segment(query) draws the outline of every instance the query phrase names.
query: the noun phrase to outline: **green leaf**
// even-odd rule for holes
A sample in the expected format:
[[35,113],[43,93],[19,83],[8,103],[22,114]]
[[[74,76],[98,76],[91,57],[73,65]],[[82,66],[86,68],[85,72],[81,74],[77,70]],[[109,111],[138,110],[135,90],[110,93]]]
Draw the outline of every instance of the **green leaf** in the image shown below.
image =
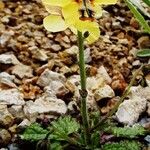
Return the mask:
[[51,144],[51,150],[63,150],[63,148],[59,142],[55,142]]
[[91,149],[95,149],[94,150],[99,147],[100,147],[100,131],[94,131],[96,132],[92,133],[91,138]]
[[48,130],[42,128],[38,123],[35,123],[26,128],[25,132],[24,132],[22,136],[21,134],[21,139],[26,140],[33,142],[33,141],[37,141],[41,140],[45,138],[49,132]]
[[150,5],[150,0],[143,0],[143,2],[145,2],[149,7]]
[[139,51],[137,53],[138,58],[139,57],[150,57],[150,49],[143,49]]
[[142,145],[138,142],[136,141],[132,141],[124,140],[126,141],[121,141],[116,143],[114,142],[105,144],[104,146],[103,144],[102,150],[141,150]]
[[125,0],[126,3],[129,8],[139,22],[142,27],[143,27],[146,33],[147,31],[150,35],[150,27],[147,22],[146,22],[144,18],[137,9],[129,0]]
[[141,136],[146,134],[146,130],[141,126],[136,126],[132,127],[123,127],[125,128],[117,127],[112,127],[105,129],[105,132],[115,135],[117,137],[133,138],[135,138],[138,136]]
[[80,127],[80,124],[74,119],[69,116],[62,118],[61,116],[57,121],[53,121],[52,124],[53,129],[53,133],[50,135],[51,139],[60,140],[64,140],[68,139],[68,137],[69,135],[78,131]]

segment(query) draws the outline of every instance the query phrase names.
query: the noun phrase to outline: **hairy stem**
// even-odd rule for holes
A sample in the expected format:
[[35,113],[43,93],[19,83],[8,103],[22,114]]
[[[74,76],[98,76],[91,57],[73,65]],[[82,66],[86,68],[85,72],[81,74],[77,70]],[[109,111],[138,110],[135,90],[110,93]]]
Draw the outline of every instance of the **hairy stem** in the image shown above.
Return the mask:
[[79,61],[80,75],[81,91],[80,89],[81,103],[81,112],[83,125],[84,133],[85,144],[88,145],[90,144],[90,137],[89,122],[87,107],[87,101],[86,103],[87,96],[88,92],[87,94],[86,85],[86,72],[85,68],[84,53],[84,38],[82,34],[82,32],[78,31],[78,39],[79,55]]
[[119,106],[124,100],[129,93],[130,91],[131,86],[134,84],[136,77],[141,69],[142,69],[144,65],[142,65],[134,74],[128,86],[124,92],[122,96],[118,102],[114,107],[105,117],[101,119],[99,123],[94,127],[90,130],[93,131],[96,129],[102,124],[110,117],[116,112]]

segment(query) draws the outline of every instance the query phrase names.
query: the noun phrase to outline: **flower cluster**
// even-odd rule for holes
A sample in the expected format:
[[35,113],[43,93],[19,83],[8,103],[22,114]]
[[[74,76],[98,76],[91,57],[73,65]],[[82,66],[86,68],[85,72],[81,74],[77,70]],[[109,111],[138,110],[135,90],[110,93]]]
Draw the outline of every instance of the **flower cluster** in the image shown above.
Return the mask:
[[116,0],[42,0],[42,1],[50,15],[45,18],[44,21],[44,27],[49,31],[53,32],[57,32],[62,31],[68,28],[70,28],[76,35],[77,31],[77,30],[83,33],[83,34],[88,31],[89,35],[86,39],[89,42],[87,43],[92,43],[98,39],[100,35],[100,32],[98,23],[97,23],[95,18],[97,18],[101,16],[102,14],[101,5],[104,4],[114,4],[118,1]]

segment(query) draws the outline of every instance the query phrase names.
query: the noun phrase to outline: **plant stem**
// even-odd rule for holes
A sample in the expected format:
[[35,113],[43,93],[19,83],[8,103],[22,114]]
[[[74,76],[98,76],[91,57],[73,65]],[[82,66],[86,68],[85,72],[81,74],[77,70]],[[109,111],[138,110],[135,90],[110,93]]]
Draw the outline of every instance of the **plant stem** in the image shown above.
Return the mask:
[[90,144],[90,138],[89,121],[87,107],[87,101],[86,103],[87,95],[88,94],[86,88],[86,72],[85,68],[84,53],[84,37],[82,36],[82,32],[78,31],[78,39],[79,55],[79,61],[80,75],[81,91],[80,89],[81,103],[81,111],[83,126],[84,130],[84,134],[85,144],[88,145]]
[[116,112],[119,106],[124,100],[129,93],[130,91],[131,86],[134,84],[136,77],[141,69],[142,69],[144,65],[143,65],[137,70],[136,71],[133,76],[127,88],[124,92],[122,96],[115,106],[114,107],[105,117],[101,119],[99,123],[94,127],[91,129],[91,132],[98,128],[101,124],[102,124],[110,117]]

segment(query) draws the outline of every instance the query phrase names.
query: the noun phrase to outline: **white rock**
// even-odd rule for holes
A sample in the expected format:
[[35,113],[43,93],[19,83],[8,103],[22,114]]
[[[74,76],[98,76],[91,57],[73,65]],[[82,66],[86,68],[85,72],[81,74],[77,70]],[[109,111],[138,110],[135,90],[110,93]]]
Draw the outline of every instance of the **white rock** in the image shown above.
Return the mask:
[[84,55],[85,63],[88,63],[92,61],[91,53],[90,48],[86,48],[84,52]]
[[9,113],[7,109],[7,105],[0,105],[0,125],[6,127],[11,126],[14,120],[13,116]]
[[32,70],[31,66],[23,65],[24,64],[19,64],[15,66],[12,68],[12,74],[13,74],[17,76],[22,79],[22,78],[27,77],[28,78],[33,77],[33,68]]
[[26,116],[27,117],[31,120],[36,119],[36,118],[38,114],[46,113],[50,113],[54,114],[52,113],[61,114],[65,114],[67,110],[67,106],[66,106],[65,102],[59,99],[45,96],[43,96],[35,100],[35,102],[31,101],[26,102],[25,106],[24,107],[24,112]]
[[15,56],[16,55],[10,54],[1,54],[0,57],[0,63],[5,64],[14,64],[12,65],[20,64],[20,63]]
[[99,77],[103,77],[106,83],[109,84],[113,81],[112,80],[106,70],[104,66],[100,66],[97,71],[97,75],[95,76]]
[[23,119],[24,117],[23,107],[22,106],[15,105],[11,106],[9,109],[8,107],[8,111],[14,116],[12,117],[19,118]]
[[39,85],[42,87],[46,87],[47,86],[53,81],[57,81],[58,80],[64,82],[66,80],[65,76],[56,72],[51,71],[48,69],[46,69],[41,75],[38,80],[37,83]]
[[16,86],[13,82],[13,81],[15,78],[15,76],[11,75],[10,76],[7,72],[3,72],[1,73],[0,74],[0,84],[2,84],[6,85],[10,87],[16,87]]
[[65,50],[66,53],[71,55],[75,55],[78,54],[78,47],[77,46],[73,46],[70,48]]
[[104,85],[104,79],[101,77],[88,77],[87,80],[87,89],[90,90],[95,90],[100,89],[98,88]]
[[20,90],[14,89],[7,89],[9,90],[4,90],[0,91],[0,104],[4,104],[11,105],[15,104],[16,105],[24,105],[25,103],[23,98],[23,94],[18,91]]
[[116,113],[117,120],[121,123],[122,123],[126,125],[132,125],[138,121],[138,119],[142,112],[144,112],[146,108],[146,104],[147,102],[145,98],[142,98],[140,97],[135,96],[129,99],[130,100],[125,100],[119,107],[117,112]]
[[24,129],[29,126],[31,125],[31,123],[28,119],[24,119],[17,127],[17,129]]
[[150,87],[134,86],[133,85],[130,89],[130,91],[131,91],[129,96],[138,96],[144,98],[145,98],[145,99],[150,101]]
[[115,94],[112,88],[108,85],[105,85],[101,87],[95,91],[94,96],[96,100],[97,101],[98,101],[104,98],[111,98],[115,96]]
[[38,47],[34,46],[35,47],[30,47],[29,50],[30,50],[32,54],[32,58],[42,61],[47,61],[48,60],[48,56],[46,54],[44,50],[39,50]]
[[54,81],[56,80],[52,81],[51,82],[48,86],[47,85],[44,89],[44,91],[51,97],[56,97],[56,95],[59,91],[60,88],[64,87],[63,83],[60,81],[58,80]]

